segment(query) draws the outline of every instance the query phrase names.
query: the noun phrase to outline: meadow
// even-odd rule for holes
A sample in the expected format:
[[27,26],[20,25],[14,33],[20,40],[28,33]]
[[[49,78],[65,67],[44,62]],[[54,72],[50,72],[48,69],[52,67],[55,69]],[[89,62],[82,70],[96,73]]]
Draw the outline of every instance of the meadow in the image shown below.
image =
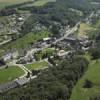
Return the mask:
[[30,0],[0,0],[0,7],[1,9],[7,6],[9,6],[22,3],[32,1]]
[[[7,6],[12,6],[12,5],[20,4],[25,2],[29,2],[33,0],[0,0],[0,9],[7,7]],[[45,5],[46,3],[48,3],[48,2],[55,2],[56,0],[36,0],[34,3],[31,4],[28,4],[28,5],[31,5],[31,6],[42,6]],[[26,5],[27,5],[27,4]]]
[[[97,61],[91,61],[90,66],[89,64],[89,69],[88,70],[84,75],[78,82],[74,88],[72,93],[71,98],[70,100],[89,100],[90,97],[92,97],[96,96],[100,94],[100,61],[96,62]],[[86,79],[90,80],[93,84],[93,87],[91,88],[83,88],[84,83]]]
[[32,6],[42,6],[49,2],[56,2],[56,0],[38,0],[32,4],[34,5]]
[[91,25],[85,23],[81,23],[78,31],[78,37],[86,37],[88,32],[94,29],[93,28]]

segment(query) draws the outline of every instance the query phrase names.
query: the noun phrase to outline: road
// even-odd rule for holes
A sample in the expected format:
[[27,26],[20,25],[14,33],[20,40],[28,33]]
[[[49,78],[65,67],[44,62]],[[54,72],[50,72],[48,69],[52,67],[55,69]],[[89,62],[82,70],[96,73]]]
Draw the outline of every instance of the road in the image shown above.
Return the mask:
[[54,44],[66,38],[68,38],[68,36],[75,32],[76,30],[77,32],[78,26],[79,24],[80,26],[80,22],[78,22],[74,27],[66,31],[65,35],[59,39],[57,39],[54,43]]
[[8,39],[10,40],[6,40],[0,43],[0,47],[1,46],[9,42],[11,42],[12,39]]
[[[17,66],[24,71],[24,75],[23,75],[18,78],[22,79],[26,77],[28,72],[33,73],[22,64],[16,64],[17,60],[13,60],[8,64],[9,66],[13,65]],[[68,38],[69,35],[74,33],[78,28],[78,26],[80,23],[79,21],[74,27],[66,31],[65,35],[62,37],[54,41],[53,44],[55,44],[60,41],[66,38]],[[39,48],[30,49],[32,50],[27,51],[27,53],[25,57],[28,57],[28,55],[31,55],[36,52],[42,50],[51,46],[51,44],[46,44],[48,45],[44,45],[46,46],[42,48],[37,49]],[[31,76],[31,79],[33,79],[37,77],[38,76]],[[48,60],[47,59],[44,60],[49,63],[49,65],[53,66],[48,62]]]
[[[62,37],[58,39],[57,39],[53,42],[51,43],[54,44],[55,44],[62,40],[66,38],[68,38],[68,36],[72,34],[76,31],[77,31],[78,27],[79,24],[80,26],[80,22],[78,22],[74,27],[68,30],[66,30],[65,35]],[[51,44],[48,44],[43,47],[41,48],[32,48],[31,50],[27,51],[27,53],[25,57],[29,57],[28,56],[33,54],[37,52],[42,50],[51,46]]]

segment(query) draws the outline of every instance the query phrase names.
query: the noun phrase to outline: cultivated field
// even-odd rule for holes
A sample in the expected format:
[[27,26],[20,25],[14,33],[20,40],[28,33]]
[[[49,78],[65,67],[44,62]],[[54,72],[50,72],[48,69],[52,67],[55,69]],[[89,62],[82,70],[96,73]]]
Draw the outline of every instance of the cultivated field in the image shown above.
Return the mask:
[[0,69],[0,84],[3,83],[7,82],[19,77],[20,76],[24,74],[23,69],[22,71],[19,67],[15,66],[10,66],[12,67],[9,67],[5,69]]

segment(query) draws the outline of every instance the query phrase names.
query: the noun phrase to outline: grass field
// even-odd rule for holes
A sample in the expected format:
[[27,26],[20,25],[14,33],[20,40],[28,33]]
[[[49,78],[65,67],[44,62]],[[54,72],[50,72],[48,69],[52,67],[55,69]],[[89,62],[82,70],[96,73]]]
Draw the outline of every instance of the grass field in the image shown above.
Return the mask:
[[36,61],[38,62],[35,62],[31,64],[27,64],[26,67],[31,70],[34,70],[32,69],[36,70],[43,69],[48,67],[48,63],[44,61],[40,62]]
[[88,31],[93,30],[93,27],[85,23],[81,23],[80,26],[79,30],[78,31],[78,37],[85,37],[87,35]]
[[[0,0],[0,9],[4,8],[4,7],[13,5],[18,4],[20,4],[26,2],[33,1],[31,0]],[[57,0],[39,0],[35,1],[32,5],[31,3],[31,6],[42,6],[47,3],[50,2],[55,2]]]
[[98,20],[97,20],[95,24],[91,25],[86,23],[82,23],[81,22],[80,27],[78,31],[78,35],[77,33],[78,38],[83,37],[87,37],[85,36],[92,37],[94,35],[95,35],[96,32],[94,31],[100,30],[100,19]]
[[55,2],[57,0],[38,0],[32,5],[35,6],[42,6],[49,2]]
[[55,48],[45,48],[47,49],[43,49],[40,53],[39,51],[36,55],[36,57],[38,60],[42,59],[42,58],[44,54],[48,54],[48,56],[52,56],[55,52]]
[[[100,60],[98,63],[94,62],[91,62],[91,63],[88,70],[85,74],[79,81],[76,85],[74,89],[73,90],[72,95],[70,100],[89,100],[89,98],[95,96],[100,95]],[[83,88],[83,85],[85,81],[85,79],[86,79],[90,80],[93,84],[93,87],[89,89]]]
[[24,74],[23,69],[22,71],[19,67],[15,66],[11,66],[11,67],[6,68],[8,69],[0,69],[0,84],[3,83],[10,81]]
[[2,48],[6,50],[10,48],[14,48],[18,49],[27,47],[31,42],[34,42],[45,37],[48,37],[49,33],[48,31],[42,31],[38,33],[29,33],[24,36],[21,38],[17,39],[17,40],[10,43],[4,46],[4,47]]
[[25,2],[32,1],[30,0],[0,0],[0,8],[4,8],[4,7],[16,4],[19,4]]

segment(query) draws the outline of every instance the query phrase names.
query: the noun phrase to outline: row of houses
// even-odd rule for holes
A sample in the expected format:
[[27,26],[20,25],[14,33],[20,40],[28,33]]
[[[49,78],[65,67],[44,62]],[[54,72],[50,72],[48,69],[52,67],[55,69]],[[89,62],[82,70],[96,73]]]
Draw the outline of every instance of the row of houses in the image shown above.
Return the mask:
[[24,85],[29,82],[30,82],[30,78],[23,77],[25,78],[20,78],[10,82],[3,84],[0,85],[0,93],[2,93],[14,88]]

